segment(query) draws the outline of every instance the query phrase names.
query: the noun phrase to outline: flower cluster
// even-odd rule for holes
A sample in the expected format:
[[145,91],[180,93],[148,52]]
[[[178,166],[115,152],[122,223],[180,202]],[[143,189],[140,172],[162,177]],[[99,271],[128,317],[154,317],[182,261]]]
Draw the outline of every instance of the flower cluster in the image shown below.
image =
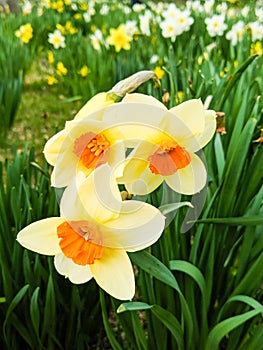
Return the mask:
[[127,252],[134,252],[148,247],[158,240],[165,226],[165,218],[157,207],[135,199],[122,200],[120,185],[125,187],[130,195],[139,195],[150,194],[165,181],[171,190],[188,195],[197,193],[206,185],[207,175],[205,165],[196,153],[210,141],[214,134],[216,126],[214,110],[206,110],[199,99],[189,100],[168,110],[161,102],[150,96],[137,93],[128,93],[149,78],[156,78],[153,72],[142,71],[118,83],[111,91],[97,94],[79,111],[73,120],[66,122],[64,129],[48,140],[44,148],[45,159],[53,166],[51,181],[52,186],[64,189],[60,204],[60,216],[44,219],[31,224],[20,231],[17,238],[20,244],[27,248],[42,254],[55,255],[55,269],[74,283],[84,283],[94,278],[100,287],[116,298],[124,300],[131,299],[135,292],[134,272]]

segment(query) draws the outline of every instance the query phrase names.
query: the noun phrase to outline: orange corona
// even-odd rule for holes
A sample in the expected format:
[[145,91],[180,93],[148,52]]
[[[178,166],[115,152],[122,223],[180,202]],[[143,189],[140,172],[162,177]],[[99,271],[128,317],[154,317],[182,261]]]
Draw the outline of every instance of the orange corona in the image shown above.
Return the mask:
[[150,163],[149,168],[153,174],[157,174],[167,176],[174,174],[178,169],[181,169],[189,165],[191,160],[188,152],[173,141],[168,141],[160,144],[158,148],[152,155],[147,158]]
[[107,160],[108,152],[107,152],[110,146],[110,143],[103,134],[97,134],[97,135],[92,132],[89,132],[84,134],[77,138],[74,144],[74,152],[84,166],[89,169],[95,169],[99,165],[105,163]]
[[[61,249],[65,256],[72,259],[76,264],[84,266],[89,264],[93,264],[95,260],[101,259],[103,251],[102,243],[100,238],[101,236],[98,230],[99,229],[89,222],[84,220],[76,221],[64,222],[57,227],[57,234],[60,239],[59,245]],[[96,239],[96,243],[92,242]]]

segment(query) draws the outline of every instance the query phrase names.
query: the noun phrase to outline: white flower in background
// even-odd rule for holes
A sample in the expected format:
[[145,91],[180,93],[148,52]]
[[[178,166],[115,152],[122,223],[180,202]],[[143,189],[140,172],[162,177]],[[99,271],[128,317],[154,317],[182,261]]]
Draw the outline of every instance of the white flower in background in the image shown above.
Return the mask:
[[193,1],[187,1],[186,4],[186,8],[189,10],[193,10],[194,12],[201,13],[204,11],[204,8],[200,1],[201,0],[197,0]]
[[238,42],[242,41],[244,33],[245,33],[245,24],[242,20],[239,21],[233,25],[230,31],[226,33],[226,39],[231,41],[232,46],[236,46]]
[[74,11],[78,11],[78,7],[76,3],[72,3],[71,6],[72,10]]
[[140,15],[139,18],[140,23],[139,24],[141,33],[147,36],[150,36],[151,35],[150,26],[150,19],[148,15],[146,14],[144,15]]
[[128,35],[133,36],[137,31],[138,33],[138,29],[137,24],[135,20],[128,20],[125,24],[125,30]]
[[206,0],[204,3],[204,10],[206,13],[210,15],[213,10],[214,2],[216,1],[212,0]]
[[263,21],[263,7],[256,7],[255,9],[255,13],[258,18],[259,21]]
[[166,19],[160,23],[160,27],[162,31],[162,36],[165,38],[171,38],[171,41],[174,42],[176,38],[177,32],[176,24],[174,20],[172,19]]
[[88,23],[91,21],[91,16],[89,12],[87,11],[83,13],[83,17],[85,22]]
[[225,16],[228,7],[226,3],[224,2],[221,3],[216,6],[216,11],[220,14],[224,14]]
[[48,42],[53,45],[55,49],[64,48],[65,48],[65,38],[57,28],[53,33],[49,33],[48,36]]
[[122,10],[124,14],[130,14],[132,11],[130,7],[126,6],[123,6],[121,3],[122,7],[121,5],[120,7]]
[[91,43],[93,47],[96,51],[100,51],[101,49],[101,45],[108,47],[108,45],[105,41],[103,37],[103,35],[100,29],[96,29],[94,33],[89,36]]
[[251,30],[252,40],[253,42],[258,40],[262,40],[263,38],[263,24],[259,23],[257,20],[256,22],[252,22],[247,24],[247,27]]
[[23,15],[27,15],[31,13],[32,11],[33,6],[30,1],[26,0],[23,6],[22,7],[22,11]]
[[153,12],[154,12],[158,15],[161,15],[163,13],[165,4],[163,2],[160,2],[156,3],[151,3],[150,6]]
[[150,63],[153,64],[157,63],[159,59],[159,56],[157,55],[153,55],[150,59]]
[[187,10],[181,11],[179,10],[175,18],[175,22],[177,27],[177,35],[179,35],[186,31],[189,31],[191,25],[193,24],[194,20],[190,15],[190,12]]
[[243,17],[247,17],[249,14],[250,10],[249,6],[246,6],[241,9],[241,13]]
[[103,15],[107,15],[109,12],[109,6],[107,4],[103,4],[100,10],[100,14]]
[[226,13],[227,18],[229,19],[230,18],[234,18],[235,20],[238,15],[239,17],[239,14],[237,8],[232,7],[228,9]]
[[134,12],[141,12],[146,9],[146,8],[145,4],[143,4],[135,3],[132,8]]
[[177,13],[179,10],[174,3],[169,3],[166,10],[163,11],[162,16],[166,19],[171,18],[175,18],[177,15]]
[[225,20],[225,16],[223,15],[214,15],[210,18],[206,18],[205,21],[206,26],[208,33],[211,37],[218,36],[222,36],[224,32],[227,28],[227,26],[224,22]]

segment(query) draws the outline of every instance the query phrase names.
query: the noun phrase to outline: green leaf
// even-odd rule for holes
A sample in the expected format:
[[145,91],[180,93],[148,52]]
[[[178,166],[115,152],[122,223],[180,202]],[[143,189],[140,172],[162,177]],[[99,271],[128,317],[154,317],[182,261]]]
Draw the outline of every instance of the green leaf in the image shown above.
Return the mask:
[[232,226],[237,226],[242,225],[247,226],[252,225],[254,226],[259,225],[263,225],[263,217],[261,217],[257,215],[253,216],[249,216],[233,217],[217,218],[213,218],[199,219],[195,221],[196,223],[219,224],[224,224]]
[[193,206],[191,202],[184,201],[186,202],[172,203],[163,205],[159,207],[159,209],[163,215],[166,215],[174,211],[175,211],[184,206],[188,206],[193,208]]
[[15,308],[19,303],[22,299],[26,293],[29,287],[29,285],[25,285],[25,286],[20,289],[20,290],[13,299],[8,308],[6,314],[5,320],[3,326],[3,330],[5,338],[6,336],[6,331],[5,333],[7,323],[10,316]]
[[219,345],[224,336],[225,336],[234,329],[243,324],[250,319],[258,315],[260,311],[256,310],[252,310],[245,313],[241,315],[231,317],[219,323],[213,328],[209,334],[207,339],[206,350],[217,349],[219,348]]
[[115,335],[112,330],[111,326],[110,326],[108,317],[107,312],[104,293],[100,288],[100,299],[102,314],[103,322],[106,334],[109,341],[113,349],[114,350],[122,350],[122,348],[118,341],[116,339]]
[[178,349],[180,350],[184,349],[184,339],[182,327],[176,317],[170,312],[158,305],[150,305],[146,303],[142,302],[127,302],[129,303],[125,303],[121,304],[117,310],[118,314],[119,313],[127,311],[152,310],[150,311],[164,324],[166,328],[170,330],[171,333],[175,339],[178,345]]
[[118,308],[116,312],[119,313],[121,313],[127,311],[131,311],[146,310],[150,309],[154,306],[152,306],[146,303],[142,302],[129,302],[125,303],[122,303]]
[[206,283],[203,275],[199,269],[194,265],[187,261],[179,260],[173,260],[171,261],[170,262],[170,268],[171,270],[175,270],[183,272],[191,277],[198,285],[201,291],[202,297],[203,297],[203,301],[207,309],[206,300],[207,302],[206,287]]
[[33,326],[33,328],[38,338],[39,334],[40,319],[39,304],[38,306],[39,291],[39,287],[37,287],[34,292],[31,298],[30,305],[30,314]]

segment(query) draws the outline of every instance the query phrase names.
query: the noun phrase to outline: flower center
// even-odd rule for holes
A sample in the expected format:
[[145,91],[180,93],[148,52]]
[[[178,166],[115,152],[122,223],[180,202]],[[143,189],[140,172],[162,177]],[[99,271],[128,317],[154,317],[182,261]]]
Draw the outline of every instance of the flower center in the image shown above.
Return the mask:
[[[64,222],[57,227],[57,234],[60,239],[59,245],[61,249],[65,256],[72,259],[74,263],[84,266],[89,264],[93,264],[95,260],[101,259],[103,252],[101,234],[98,229],[95,225],[85,220],[76,221]],[[92,242],[96,240],[96,244]]]
[[108,152],[106,151],[109,149],[110,145],[109,141],[107,140],[105,136],[101,134],[97,134],[97,135],[92,132],[89,132],[82,135],[75,140],[74,147],[74,152],[80,160],[81,162],[86,168],[93,169],[107,161]]
[[160,144],[158,148],[153,154],[148,157],[148,161],[150,162],[149,168],[153,174],[159,174],[164,176],[168,176],[174,174],[177,170],[185,167],[189,164],[191,160],[188,152],[173,141],[167,141],[169,142],[164,142]]

